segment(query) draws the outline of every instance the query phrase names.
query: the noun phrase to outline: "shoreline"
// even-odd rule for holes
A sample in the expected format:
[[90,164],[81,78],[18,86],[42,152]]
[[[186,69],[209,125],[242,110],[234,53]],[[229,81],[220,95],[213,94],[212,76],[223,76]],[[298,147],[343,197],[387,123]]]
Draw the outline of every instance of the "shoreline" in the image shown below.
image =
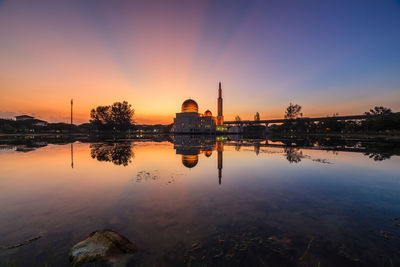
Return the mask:
[[[400,142],[400,133],[395,133],[384,134],[380,133],[362,133],[364,134],[356,133],[352,134],[346,133],[309,133],[295,134],[297,133],[289,134],[265,134],[257,137],[264,137],[268,139],[304,139],[312,137],[321,138],[343,138],[349,140],[382,140]],[[0,138],[7,138],[34,137],[38,137],[77,138],[75,137],[85,138],[96,137],[94,138],[103,137],[113,137],[117,139],[136,139],[136,134],[110,133],[105,132],[96,134],[86,133],[16,133],[10,134],[0,133]],[[189,135],[194,137],[211,136],[233,136],[252,137],[252,135],[240,134],[233,134],[226,133],[222,134],[213,135],[207,134],[196,134],[192,135],[188,134],[183,134],[184,135]],[[166,133],[140,133],[141,137],[148,136],[163,136],[176,135],[178,136],[182,134]]]
[[274,134],[270,135],[270,137],[275,138],[283,138],[294,139],[292,138],[303,139],[309,137],[324,137],[328,138],[332,137],[339,138],[343,138],[349,140],[382,140],[382,139],[390,141],[399,141],[400,143],[400,135],[399,133],[393,134],[381,134],[377,133],[363,134],[357,133],[353,134],[335,133],[315,133],[313,134],[295,134],[291,135],[285,134],[282,135],[278,134]]

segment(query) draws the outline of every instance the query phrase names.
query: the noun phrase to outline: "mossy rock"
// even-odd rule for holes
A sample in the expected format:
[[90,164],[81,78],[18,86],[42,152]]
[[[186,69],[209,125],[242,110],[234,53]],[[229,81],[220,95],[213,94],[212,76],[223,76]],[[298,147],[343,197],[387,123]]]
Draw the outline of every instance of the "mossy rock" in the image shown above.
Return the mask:
[[113,261],[122,255],[127,255],[135,253],[137,250],[136,246],[133,243],[123,236],[111,230],[106,229],[104,230],[98,230],[93,232],[84,240],[78,243],[72,247],[69,254],[70,260],[74,266],[79,266],[85,263],[90,262],[109,261]]

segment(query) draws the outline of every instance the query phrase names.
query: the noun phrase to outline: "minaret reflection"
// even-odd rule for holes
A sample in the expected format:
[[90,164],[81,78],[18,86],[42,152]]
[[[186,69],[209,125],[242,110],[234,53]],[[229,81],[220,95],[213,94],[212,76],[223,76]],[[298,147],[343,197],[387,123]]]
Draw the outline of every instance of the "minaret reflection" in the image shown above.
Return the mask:
[[219,184],[220,186],[222,181],[222,177],[223,159],[223,142],[219,141],[220,142],[216,142],[216,145],[218,154],[218,158],[217,160],[218,164],[217,169],[218,167],[218,174]]
[[182,163],[185,167],[190,168],[197,166],[199,159],[199,154],[204,154],[205,157],[211,157],[213,151],[217,149],[217,163],[219,186],[222,182],[223,155],[223,141],[216,141],[216,136],[201,136],[179,135],[175,135],[173,140],[174,146],[175,151],[176,149],[176,154],[182,155]]

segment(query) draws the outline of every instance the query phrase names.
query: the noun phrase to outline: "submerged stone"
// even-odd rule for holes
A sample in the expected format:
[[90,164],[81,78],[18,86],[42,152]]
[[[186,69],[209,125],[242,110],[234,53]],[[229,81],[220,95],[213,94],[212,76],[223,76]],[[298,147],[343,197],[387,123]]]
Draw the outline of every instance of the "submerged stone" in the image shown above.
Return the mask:
[[84,240],[74,245],[70,251],[70,259],[73,265],[80,265],[89,262],[104,261],[113,262],[115,266],[117,264],[114,263],[126,260],[126,256],[130,256],[138,250],[133,243],[123,236],[111,230],[98,230],[92,233]]

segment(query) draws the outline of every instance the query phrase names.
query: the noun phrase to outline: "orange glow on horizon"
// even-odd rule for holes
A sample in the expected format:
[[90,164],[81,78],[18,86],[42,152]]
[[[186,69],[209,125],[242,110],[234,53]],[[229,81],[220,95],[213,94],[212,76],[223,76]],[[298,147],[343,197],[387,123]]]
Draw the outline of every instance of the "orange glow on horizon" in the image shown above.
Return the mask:
[[[208,110],[217,115],[218,82],[222,82],[222,96],[224,100],[224,120],[233,120],[237,114],[243,119],[253,119],[254,113],[259,112],[262,119],[277,119],[283,117],[285,109],[290,101],[303,106],[304,116],[326,116],[337,112],[341,115],[362,114],[375,105],[389,106],[394,111],[400,110],[400,93],[397,80],[384,75],[372,81],[366,75],[362,77],[355,76],[355,81],[314,84],[308,82],[318,80],[319,74],[330,71],[333,67],[328,59],[322,63],[314,62],[306,67],[308,46],[298,48],[302,55],[292,54],[292,47],[287,48],[268,35],[279,31],[274,24],[267,27],[268,33],[257,22],[265,17],[258,4],[250,5],[247,13],[242,16],[230,18],[229,16],[237,13],[234,6],[221,9],[227,12],[225,19],[220,19],[220,13],[215,13],[214,3],[207,1],[186,1],[177,7],[167,1],[135,3],[127,2],[115,8],[100,5],[89,11],[79,5],[50,1],[36,4],[42,8],[13,1],[0,2],[0,33],[2,37],[2,46],[0,50],[0,118],[10,118],[24,113],[51,122],[69,122],[70,111],[69,100],[74,99],[74,122],[78,124],[88,122],[91,109],[101,105],[109,105],[117,101],[128,101],[136,111],[135,121],[140,124],[170,124],[184,101],[191,98],[198,103],[200,114]],[[293,27],[282,27],[282,38],[288,33],[284,31]],[[398,76],[393,70],[386,75]],[[331,77],[335,82],[341,78]],[[282,56],[285,60],[275,60]],[[60,17],[53,15],[60,13]]]

